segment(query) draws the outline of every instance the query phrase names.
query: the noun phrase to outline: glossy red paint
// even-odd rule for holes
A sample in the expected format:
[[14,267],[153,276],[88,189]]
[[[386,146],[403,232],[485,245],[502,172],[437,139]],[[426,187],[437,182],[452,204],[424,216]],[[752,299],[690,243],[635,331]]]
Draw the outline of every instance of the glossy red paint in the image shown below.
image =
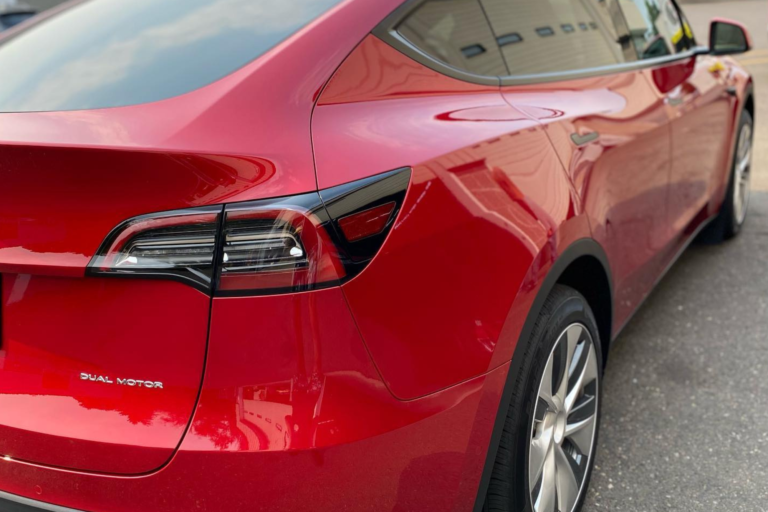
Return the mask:
[[[546,126],[549,135],[578,192],[592,227],[594,238],[603,246],[609,258],[614,286],[614,331],[619,329],[653,288],[658,277],[701,223],[718,210],[705,207],[724,180],[731,139],[712,129],[713,124],[731,128],[733,110],[725,90],[726,80],[714,76],[711,68],[714,58],[697,57],[650,69],[597,78],[530,86],[503,88],[503,94],[511,104],[523,110]],[[597,134],[594,140],[577,145],[572,136],[585,136]]]
[[[667,104],[671,125],[673,146],[672,171],[670,177],[669,196],[676,199],[669,202],[669,222],[674,233],[690,233],[701,222],[717,211],[709,207],[711,199],[722,182],[726,180],[722,170],[729,168],[732,140],[723,134],[732,132],[737,118],[736,113],[737,99],[726,91],[732,82],[716,57],[702,56],[690,64],[691,71],[683,82],[669,95],[675,100]],[[679,240],[676,249],[685,241]]]
[[[304,510],[310,503],[313,510],[338,510],[338,505],[351,503],[363,510],[425,510],[435,507],[441,510],[469,510],[473,506],[482,467],[491,426],[507,366],[417,402],[391,402],[407,416],[421,419],[377,436],[317,449],[262,452],[221,450],[209,443],[206,449],[187,450],[183,445],[168,466],[155,474],[132,478],[73,473],[0,460],[0,476],[5,491],[82,510],[104,510],[130,512],[140,509],[149,512],[187,512],[191,510]],[[386,414],[377,410],[359,415],[355,422],[373,425],[386,419]],[[226,434],[234,422],[211,418],[209,438],[216,438],[220,427]],[[265,411],[271,405],[255,403],[256,410]],[[233,403],[227,413],[234,419],[237,413]],[[311,427],[312,421],[301,421],[299,425]],[[426,487],[436,490],[434,494],[422,492]],[[451,425],[450,434],[445,431],[445,424]]]
[[[0,203],[0,272],[80,276],[103,239],[116,224],[135,215],[200,205],[242,201],[296,194],[316,190],[309,121],[316,98],[330,75],[354,46],[399,2],[390,0],[369,6],[347,1],[244,68],[206,87],[178,97],[145,105],[86,111],[0,114],[0,165],[3,169],[3,199]],[[276,87],[263,76],[277,76],[296,87]],[[291,137],[275,137],[274,133],[291,133]],[[350,30],[347,20],[355,20]]]
[[[572,182],[589,218],[593,236],[605,250],[609,258],[614,286],[614,327],[618,328],[651,289],[655,280],[665,265],[662,255],[672,236],[667,220],[667,191],[672,155],[669,120],[662,93],[655,87],[652,76],[659,76],[659,71],[632,71],[623,74],[538,85],[505,87],[502,92],[507,100],[543,124]],[[574,136],[583,138],[586,142],[576,145]]]
[[[191,93],[146,105],[87,111],[0,114],[0,166],[4,183],[0,208],[0,269],[4,290],[0,401],[7,405],[0,417],[0,455],[44,465],[103,473],[139,474],[153,471],[166,464],[182,439],[199,394],[206,351],[210,297],[186,286],[162,281],[120,281],[84,277],[85,268],[108,233],[125,219],[154,212],[296,194],[317,190],[309,122],[319,91],[350,50],[397,4],[384,1],[373,7],[346,1],[252,63],[221,80]],[[105,383],[80,381],[80,373],[111,378],[151,379],[165,383],[163,393],[147,389],[126,389]],[[275,87],[262,76],[280,76],[297,87]],[[279,132],[293,134],[289,137],[273,137]],[[69,421],[55,421],[64,414]]]
[[[613,284],[613,332],[620,328],[691,233],[719,207],[725,187],[735,119],[750,87],[750,77],[730,59],[698,57],[660,67],[536,85],[477,85],[439,74],[368,33],[401,2],[348,0],[255,61],[214,84],[176,98],[139,106],[81,112],[0,114],[0,273],[2,277],[2,343],[0,347],[0,491],[90,512],[164,512],[266,510],[469,510],[474,506],[502,393],[518,340],[535,301],[562,255],[581,240],[593,240],[606,252]],[[402,167],[412,168],[411,184],[397,219],[382,248],[365,270],[341,287],[255,297],[212,297],[183,284],[159,280],[84,277],[86,266],[109,231],[127,218],[159,211],[293,195],[341,185]],[[97,376],[162,381],[163,389],[107,384]]]
[[[277,167],[274,162],[258,157],[194,154],[108,149],[6,145],[0,148],[0,158],[9,172],[4,173],[4,199],[0,208],[0,271],[4,273],[29,273],[54,276],[83,277],[86,266],[108,233],[124,220],[147,213],[215,203],[240,194],[258,194],[263,187],[269,194],[280,190]],[[304,185],[311,189],[314,178]]]
[[[53,466],[108,473],[138,474],[156,470],[169,460],[182,438],[195,408],[205,356],[210,298],[193,288],[172,282],[49,277],[25,274],[4,274],[2,285],[2,345],[0,353],[0,453],[13,458]],[[118,379],[143,380],[162,383],[162,390],[119,383]],[[103,380],[81,380],[81,373]]]
[[[313,116],[313,131],[320,188],[349,181],[351,173],[373,175],[405,163],[413,167],[412,183],[400,216],[386,244],[372,266],[343,287],[358,326],[387,385],[401,399],[416,398],[489,371],[495,351],[511,354],[521,325],[507,322],[515,297],[535,256],[548,244],[557,251],[556,228],[579,213],[570,184],[541,126],[505,102],[497,87],[474,86],[446,77],[407,58],[375,37],[369,36],[333,76]],[[590,237],[587,223],[582,222],[580,237]],[[429,89],[417,90],[422,82]]]

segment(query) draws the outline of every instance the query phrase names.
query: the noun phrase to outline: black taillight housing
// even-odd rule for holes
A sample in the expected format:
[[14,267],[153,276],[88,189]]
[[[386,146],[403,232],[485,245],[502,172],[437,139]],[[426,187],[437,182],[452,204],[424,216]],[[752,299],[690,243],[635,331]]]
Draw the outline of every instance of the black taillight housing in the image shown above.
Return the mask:
[[172,279],[183,282],[204,292],[221,296],[256,295],[303,291],[339,285],[360,273],[379,251],[393,226],[403,203],[411,176],[411,169],[405,168],[322,191],[273,199],[173,211],[140,216],[124,222],[109,234],[88,266],[87,275]]
[[136,217],[122,223],[109,234],[89,264],[87,275],[100,275],[172,279],[184,282],[202,290],[211,290],[215,271],[215,260],[222,213],[222,206],[215,206],[166,212]]

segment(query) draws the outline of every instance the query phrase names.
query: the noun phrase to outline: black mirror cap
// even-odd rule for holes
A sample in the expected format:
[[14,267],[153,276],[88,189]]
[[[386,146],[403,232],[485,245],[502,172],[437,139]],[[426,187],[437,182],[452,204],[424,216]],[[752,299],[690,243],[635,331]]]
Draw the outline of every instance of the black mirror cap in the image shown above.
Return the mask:
[[712,55],[732,55],[744,53],[748,51],[752,48],[752,43],[750,35],[743,25],[734,21],[723,19],[716,19],[711,22],[710,29],[709,49]]

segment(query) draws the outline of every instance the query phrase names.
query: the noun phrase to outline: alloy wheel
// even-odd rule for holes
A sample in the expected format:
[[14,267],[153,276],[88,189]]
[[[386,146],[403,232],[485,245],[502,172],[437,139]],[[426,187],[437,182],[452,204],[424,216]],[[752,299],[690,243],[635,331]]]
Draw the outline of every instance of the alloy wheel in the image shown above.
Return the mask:
[[748,206],[750,189],[752,142],[752,128],[751,124],[747,123],[742,126],[739,136],[734,173],[733,202],[736,225],[739,226],[745,221]]
[[535,512],[572,512],[582,492],[591,462],[597,422],[599,379],[598,363],[593,341],[589,331],[583,324],[575,323],[567,327],[559,336],[548,358],[539,386],[532,427],[528,459],[528,480],[532,506]]

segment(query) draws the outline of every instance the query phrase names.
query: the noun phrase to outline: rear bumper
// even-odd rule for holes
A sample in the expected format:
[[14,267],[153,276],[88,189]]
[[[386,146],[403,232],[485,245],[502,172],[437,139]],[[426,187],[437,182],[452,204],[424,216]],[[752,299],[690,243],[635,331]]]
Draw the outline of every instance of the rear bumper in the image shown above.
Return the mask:
[[[140,477],[121,477],[78,473],[38,467],[14,461],[0,461],[0,480],[3,490],[14,495],[0,494],[0,510],[18,512],[48,511],[127,512],[158,512],[286,510],[338,510],[345,507],[362,510],[472,510],[501,390],[508,369],[506,365],[490,373],[424,399],[403,404],[399,413],[414,420],[399,428],[353,442],[323,448],[262,452],[181,449],[167,467],[153,474]],[[381,409],[382,416],[393,414],[393,410]]]
[[77,472],[0,459],[0,490],[14,496],[2,495],[11,511],[162,512],[251,512],[255,510],[338,510],[345,507],[361,510],[470,510],[473,506],[507,370],[508,363],[485,374],[420,399],[405,401],[395,398],[383,382],[366,349],[339,287],[311,292],[261,297],[216,298],[213,302],[206,368],[201,395],[190,425],[177,452],[165,466],[147,475],[125,476]]

